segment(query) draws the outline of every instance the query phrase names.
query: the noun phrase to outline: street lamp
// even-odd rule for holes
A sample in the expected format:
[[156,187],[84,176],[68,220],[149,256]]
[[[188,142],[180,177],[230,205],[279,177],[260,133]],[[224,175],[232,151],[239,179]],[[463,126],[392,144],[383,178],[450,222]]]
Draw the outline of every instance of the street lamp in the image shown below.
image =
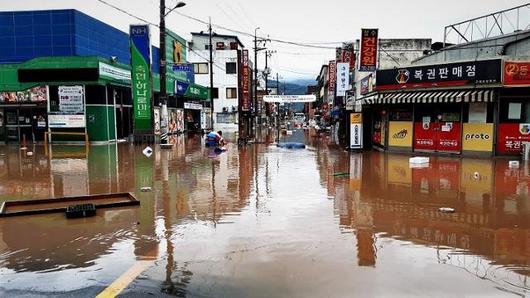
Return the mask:
[[168,122],[167,97],[166,74],[167,61],[166,60],[166,34],[165,17],[170,13],[176,9],[182,7],[186,5],[183,1],[179,1],[173,8],[166,12],[165,0],[160,0],[160,45],[159,49],[160,63],[160,101],[162,105],[161,113],[162,118],[160,123],[161,133],[161,147],[172,147],[168,143]]

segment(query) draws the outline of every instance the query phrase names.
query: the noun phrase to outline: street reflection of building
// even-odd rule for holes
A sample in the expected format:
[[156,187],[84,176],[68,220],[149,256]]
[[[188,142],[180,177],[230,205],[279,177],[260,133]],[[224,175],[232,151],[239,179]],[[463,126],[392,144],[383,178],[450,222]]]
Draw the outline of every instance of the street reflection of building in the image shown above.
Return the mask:
[[[341,227],[345,229],[351,229],[357,240],[358,265],[363,266],[375,266],[377,257],[376,241],[378,237],[389,237],[442,249],[453,249],[453,254],[476,255],[496,266],[510,266],[509,271],[528,276],[530,263],[530,207],[527,189],[530,176],[525,166],[520,169],[510,169],[507,160],[432,158],[428,167],[419,169],[411,168],[408,162],[408,156],[375,153],[362,154],[362,162],[357,161],[359,155],[352,155],[350,162],[350,177],[331,177],[335,182],[326,184],[335,186],[335,207],[339,215]],[[438,212],[438,207],[451,207],[456,209],[455,213],[450,214]],[[361,179],[358,183],[358,167],[361,163]],[[345,160],[338,160],[339,164]]]

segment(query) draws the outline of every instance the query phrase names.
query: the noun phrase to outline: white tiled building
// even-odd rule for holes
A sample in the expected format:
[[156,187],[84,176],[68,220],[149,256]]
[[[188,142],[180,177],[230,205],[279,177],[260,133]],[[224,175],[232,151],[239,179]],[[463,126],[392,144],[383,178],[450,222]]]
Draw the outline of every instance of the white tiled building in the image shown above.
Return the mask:
[[[239,71],[240,67],[238,59],[238,54],[244,47],[237,36],[214,34],[212,39],[214,64],[213,68],[214,104],[214,128],[224,130],[237,130],[238,124],[239,83]],[[199,33],[192,33],[192,40],[189,46],[188,57],[188,61],[194,64],[195,74],[195,80],[197,84],[205,86],[210,86],[209,51],[209,34],[201,32]]]

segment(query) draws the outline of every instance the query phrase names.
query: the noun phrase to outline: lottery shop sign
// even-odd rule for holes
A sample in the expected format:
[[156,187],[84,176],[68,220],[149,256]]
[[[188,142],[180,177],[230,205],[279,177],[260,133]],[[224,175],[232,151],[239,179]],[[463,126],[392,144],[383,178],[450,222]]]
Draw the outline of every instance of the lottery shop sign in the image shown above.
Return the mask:
[[377,71],[376,76],[377,85],[376,90],[394,90],[441,87],[464,86],[468,86],[497,84],[501,83],[502,71],[502,59],[495,59],[493,60],[474,61],[444,64],[420,66],[414,66],[405,68],[381,70]]
[[514,62],[506,61],[504,68],[504,86],[530,86],[530,62]]
[[517,154],[521,153],[522,147],[522,142],[530,142],[530,123],[505,123],[499,125],[498,138],[497,146],[497,150],[499,154]]

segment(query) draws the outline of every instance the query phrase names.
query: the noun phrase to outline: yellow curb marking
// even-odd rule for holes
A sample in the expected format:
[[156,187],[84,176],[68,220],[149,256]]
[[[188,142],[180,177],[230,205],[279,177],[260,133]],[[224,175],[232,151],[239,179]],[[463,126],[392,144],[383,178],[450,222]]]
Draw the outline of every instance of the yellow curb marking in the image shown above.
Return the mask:
[[106,289],[96,296],[96,298],[110,298],[116,297],[120,293],[131,283],[144,271],[152,264],[155,262],[151,260],[145,261],[147,260],[142,260],[136,262],[129,270],[124,273],[110,285]]

